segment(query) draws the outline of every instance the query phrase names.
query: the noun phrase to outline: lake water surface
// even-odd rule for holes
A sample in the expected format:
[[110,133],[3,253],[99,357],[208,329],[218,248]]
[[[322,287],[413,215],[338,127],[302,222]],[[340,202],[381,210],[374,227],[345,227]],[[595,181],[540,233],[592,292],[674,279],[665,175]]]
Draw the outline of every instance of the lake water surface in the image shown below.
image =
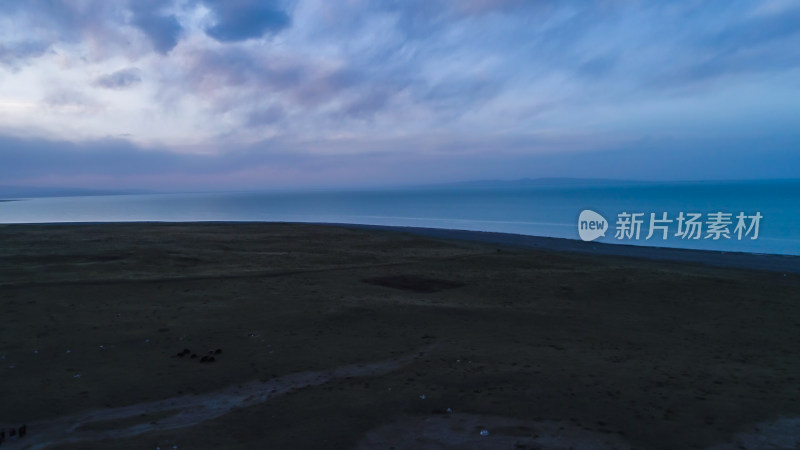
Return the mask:
[[[608,220],[608,231],[598,242],[796,255],[800,254],[800,180],[784,181],[715,182],[693,183],[609,183],[521,185],[498,187],[455,187],[366,190],[251,192],[125,195],[23,199],[11,202],[0,202],[0,223],[159,221],[265,221],[343,223],[427,227],[501,232],[578,239],[578,216],[584,208],[596,211]],[[619,216],[623,212],[644,213],[640,238],[616,239],[615,233]],[[681,213],[702,213],[703,229],[700,239],[677,238],[677,216]],[[708,214],[717,212],[730,213],[729,238],[706,238]],[[753,232],[739,240],[734,232],[740,211],[749,216],[761,213],[758,239],[751,239]],[[667,240],[658,231],[647,240],[651,212],[659,219],[665,211],[669,220]]]

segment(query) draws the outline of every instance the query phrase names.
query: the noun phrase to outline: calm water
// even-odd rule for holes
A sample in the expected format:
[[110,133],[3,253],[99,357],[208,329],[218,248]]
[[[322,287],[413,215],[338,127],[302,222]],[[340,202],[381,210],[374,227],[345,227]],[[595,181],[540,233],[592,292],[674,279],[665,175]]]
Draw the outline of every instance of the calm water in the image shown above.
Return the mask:
[[[610,230],[598,242],[800,255],[800,180],[723,183],[710,183],[553,185],[482,188],[427,188],[362,191],[335,191],[169,194],[44,198],[0,203],[0,223],[143,221],[273,221],[351,223],[430,227],[502,232],[578,239],[578,216],[583,209],[595,210],[607,219]],[[719,211],[732,214],[731,239],[705,239],[706,225],[700,240],[688,240],[675,237],[677,222],[669,223],[669,239],[663,240],[660,232],[647,241],[650,213],[668,212],[668,219],[676,219],[679,212],[703,213],[702,222],[708,221],[707,214]],[[645,212],[640,238],[619,240],[614,237],[618,215],[622,212]],[[758,238],[738,240],[733,232],[737,222],[735,216],[740,212],[750,215],[761,212]]]

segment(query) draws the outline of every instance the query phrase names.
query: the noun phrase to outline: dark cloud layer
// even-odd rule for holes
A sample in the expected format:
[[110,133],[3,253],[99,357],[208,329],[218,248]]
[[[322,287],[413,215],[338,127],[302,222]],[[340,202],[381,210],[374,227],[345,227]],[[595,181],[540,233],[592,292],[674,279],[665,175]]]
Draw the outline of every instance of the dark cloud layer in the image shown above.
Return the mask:
[[[8,163],[0,166],[0,179],[6,184],[25,183],[30,179],[65,179],[82,180],[126,178],[161,179],[146,186],[152,189],[175,187],[170,180],[184,178],[200,179],[200,184],[183,187],[195,189],[216,187],[202,179],[226,180],[220,186],[242,188],[279,187],[287,181],[258,178],[259,169],[269,173],[301,173],[296,182],[302,185],[368,185],[421,183],[439,180],[452,181],[463,179],[565,176],[581,178],[654,179],[670,180],[787,178],[798,177],[794,168],[800,166],[800,155],[793,149],[798,136],[790,136],[740,141],[705,142],[694,140],[645,140],[588,151],[527,153],[518,151],[527,147],[540,147],[539,139],[518,140],[458,141],[409,152],[407,140],[391,143],[390,149],[345,155],[317,154],[291,142],[269,141],[231,148],[228,152],[210,155],[179,154],[155,148],[142,148],[120,139],[103,139],[79,144],[42,139],[24,139],[0,135],[0,160]],[[237,174],[248,171],[256,173],[256,178],[237,180]],[[493,153],[480,150],[485,147],[517,150]],[[751,154],[754,147],[761,150],[760,158],[753,160]],[[370,146],[374,149],[382,145],[374,141]],[[704,145],[702,153],[696,150],[699,145]],[[353,174],[365,175],[354,179]]]
[[14,68],[21,62],[27,59],[38,57],[45,53],[49,45],[38,41],[29,41],[5,43],[0,42],[0,65]]
[[265,108],[252,111],[248,114],[246,125],[250,127],[254,127],[272,124],[285,117],[286,113],[284,109],[278,106],[273,105]]
[[101,1],[78,2],[65,0],[4,0],[0,5],[0,15],[16,18],[25,29],[41,35],[42,42],[47,47],[60,42],[74,43],[90,39],[103,46],[125,46],[129,40],[121,34],[120,26],[126,25],[126,13],[130,13],[131,24],[147,36],[158,53],[165,54],[176,46],[182,30],[175,15],[166,14],[161,11],[172,3],[157,0]]
[[203,0],[203,3],[213,11],[216,17],[216,23],[205,30],[208,35],[221,42],[236,42],[261,37],[265,35],[277,33],[290,25],[291,21],[290,17],[278,1],[268,0],[255,1],[249,0]]
[[166,14],[159,11],[159,7],[164,5],[164,2],[159,0],[132,0],[130,4],[131,11],[133,12],[133,24],[147,35],[157,52],[164,54],[170,51],[177,45],[182,29],[176,16],[172,14]]

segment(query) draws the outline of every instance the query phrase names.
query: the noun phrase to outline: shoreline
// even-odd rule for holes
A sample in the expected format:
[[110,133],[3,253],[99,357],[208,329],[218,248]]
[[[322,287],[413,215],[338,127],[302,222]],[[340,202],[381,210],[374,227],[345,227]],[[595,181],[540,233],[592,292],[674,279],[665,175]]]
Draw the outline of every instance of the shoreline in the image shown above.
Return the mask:
[[397,226],[342,224],[324,224],[361,229],[369,229],[402,232],[430,238],[476,242],[539,250],[602,256],[612,256],[672,262],[691,263],[717,267],[790,273],[800,273],[800,256],[773,254],[767,254],[646,246],[592,242],[569,239],[496,232]]
[[587,255],[619,257],[681,263],[692,263],[705,266],[786,273],[800,273],[800,256],[693,249],[586,242],[575,239],[560,238],[499,232],[420,227],[323,222],[240,221],[208,221],[186,222],[151,221],[138,221],[136,222],[57,222],[35,223],[1,223],[0,227],[61,226],[105,225],[112,226],[133,226],[145,224],[154,224],[182,226],[191,224],[200,225],[207,224],[220,225],[273,224],[331,226],[346,228],[385,231],[410,234],[427,238],[462,241],[499,245],[527,249]]

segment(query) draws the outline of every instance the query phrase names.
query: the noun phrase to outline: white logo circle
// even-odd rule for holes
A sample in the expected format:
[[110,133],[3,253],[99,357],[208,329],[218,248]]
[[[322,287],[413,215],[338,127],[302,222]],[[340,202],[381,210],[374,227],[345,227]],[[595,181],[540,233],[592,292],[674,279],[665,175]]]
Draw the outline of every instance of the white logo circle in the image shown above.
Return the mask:
[[608,228],[608,223],[604,217],[598,213],[591,210],[584,210],[579,214],[578,225],[578,231],[580,238],[584,241],[592,241],[601,236],[604,237]]

